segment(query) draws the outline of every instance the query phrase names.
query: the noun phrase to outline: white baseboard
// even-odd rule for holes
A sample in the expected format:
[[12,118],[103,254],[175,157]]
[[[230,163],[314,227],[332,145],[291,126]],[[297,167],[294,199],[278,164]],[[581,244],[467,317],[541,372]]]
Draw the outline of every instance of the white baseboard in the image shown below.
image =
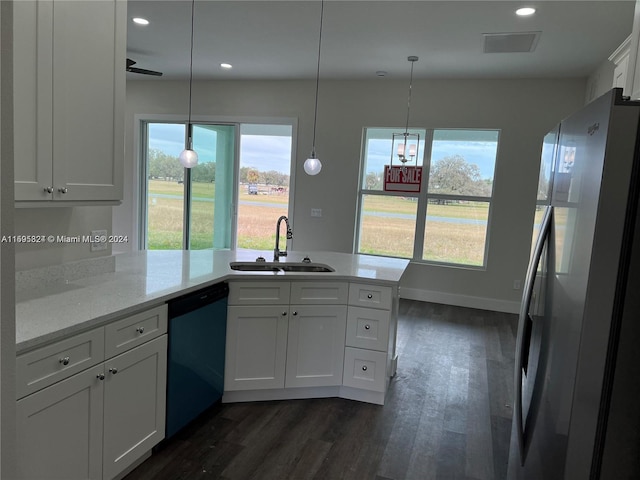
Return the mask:
[[455,294],[442,292],[424,290],[413,288],[408,288],[402,287],[400,290],[400,298],[443,304],[471,308],[509,313],[519,313],[520,307],[520,302],[502,300],[498,299]]

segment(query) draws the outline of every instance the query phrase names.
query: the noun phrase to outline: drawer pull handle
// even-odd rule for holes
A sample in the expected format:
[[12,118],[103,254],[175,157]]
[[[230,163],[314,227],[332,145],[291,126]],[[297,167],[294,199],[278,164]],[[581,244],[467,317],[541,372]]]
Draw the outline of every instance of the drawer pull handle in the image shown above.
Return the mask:
[[104,373],[103,373],[96,375],[96,378],[100,380],[104,380],[105,378],[105,377]]
[[66,366],[67,365],[70,363],[70,357],[67,356],[59,359],[59,363]]
[[114,375],[118,373],[118,369],[116,368],[110,368],[109,371],[111,373]]
[[368,294],[367,297],[368,299],[372,299],[373,297],[373,295],[372,294]]
[[140,333],[138,334],[143,334],[144,332],[144,326],[143,326],[136,328],[136,332]]
[[368,324],[367,324],[364,326],[365,330],[369,330],[370,329],[370,325]]
[[366,365],[363,365],[362,368],[363,371],[367,371],[367,369],[368,369]]

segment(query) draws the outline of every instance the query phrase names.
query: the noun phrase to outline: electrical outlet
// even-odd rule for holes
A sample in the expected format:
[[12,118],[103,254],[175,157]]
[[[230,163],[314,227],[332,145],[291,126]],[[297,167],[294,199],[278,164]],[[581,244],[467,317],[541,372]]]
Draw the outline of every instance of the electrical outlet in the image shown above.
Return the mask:
[[514,280],[513,284],[513,288],[514,290],[518,290],[521,289],[521,280],[517,279],[518,280]]
[[322,217],[322,209],[316,208],[312,208],[311,211],[311,217]]
[[95,230],[91,232],[91,238],[90,251],[93,252],[99,251],[103,251],[107,249],[107,230]]

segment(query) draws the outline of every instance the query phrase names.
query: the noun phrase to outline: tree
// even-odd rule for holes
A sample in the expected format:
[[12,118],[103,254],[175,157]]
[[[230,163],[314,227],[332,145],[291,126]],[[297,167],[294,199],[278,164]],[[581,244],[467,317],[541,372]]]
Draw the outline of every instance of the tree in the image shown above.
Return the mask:
[[191,173],[191,178],[193,182],[204,182],[211,183],[215,182],[216,176],[216,166],[215,162],[203,162],[192,168]]
[[382,172],[377,174],[373,172],[367,172],[365,179],[365,188],[371,190],[383,190],[383,182],[382,182],[384,175]]
[[492,182],[482,179],[479,167],[475,164],[468,163],[461,155],[454,155],[440,159],[433,164],[430,171],[429,182],[429,193],[435,193],[457,195],[484,196],[489,196],[491,193],[491,186]]
[[249,169],[246,173],[246,178],[248,183],[257,183],[259,179],[259,174],[257,170],[253,169]]
[[181,179],[183,178],[184,170],[177,157],[169,155],[159,149],[150,149],[148,153],[148,175],[153,178],[163,178],[167,180]]

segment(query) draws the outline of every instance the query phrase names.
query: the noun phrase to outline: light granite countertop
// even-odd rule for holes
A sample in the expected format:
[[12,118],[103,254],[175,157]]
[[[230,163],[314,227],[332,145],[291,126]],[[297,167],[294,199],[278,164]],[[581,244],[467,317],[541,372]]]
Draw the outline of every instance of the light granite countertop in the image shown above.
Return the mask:
[[16,351],[20,353],[69,335],[101,325],[119,317],[163,303],[170,299],[218,282],[233,279],[262,279],[275,277],[281,280],[307,279],[360,280],[377,284],[397,284],[408,264],[408,260],[330,252],[289,252],[289,256],[281,258],[280,263],[299,262],[308,255],[313,263],[324,263],[334,268],[335,272],[321,273],[279,272],[243,272],[231,270],[228,263],[236,261],[254,261],[259,255],[271,261],[273,255],[272,251],[238,250],[229,251],[193,250],[189,251],[146,251],[116,255],[114,271],[72,279],[60,278],[53,282],[32,283],[28,288],[18,288],[16,311]]

